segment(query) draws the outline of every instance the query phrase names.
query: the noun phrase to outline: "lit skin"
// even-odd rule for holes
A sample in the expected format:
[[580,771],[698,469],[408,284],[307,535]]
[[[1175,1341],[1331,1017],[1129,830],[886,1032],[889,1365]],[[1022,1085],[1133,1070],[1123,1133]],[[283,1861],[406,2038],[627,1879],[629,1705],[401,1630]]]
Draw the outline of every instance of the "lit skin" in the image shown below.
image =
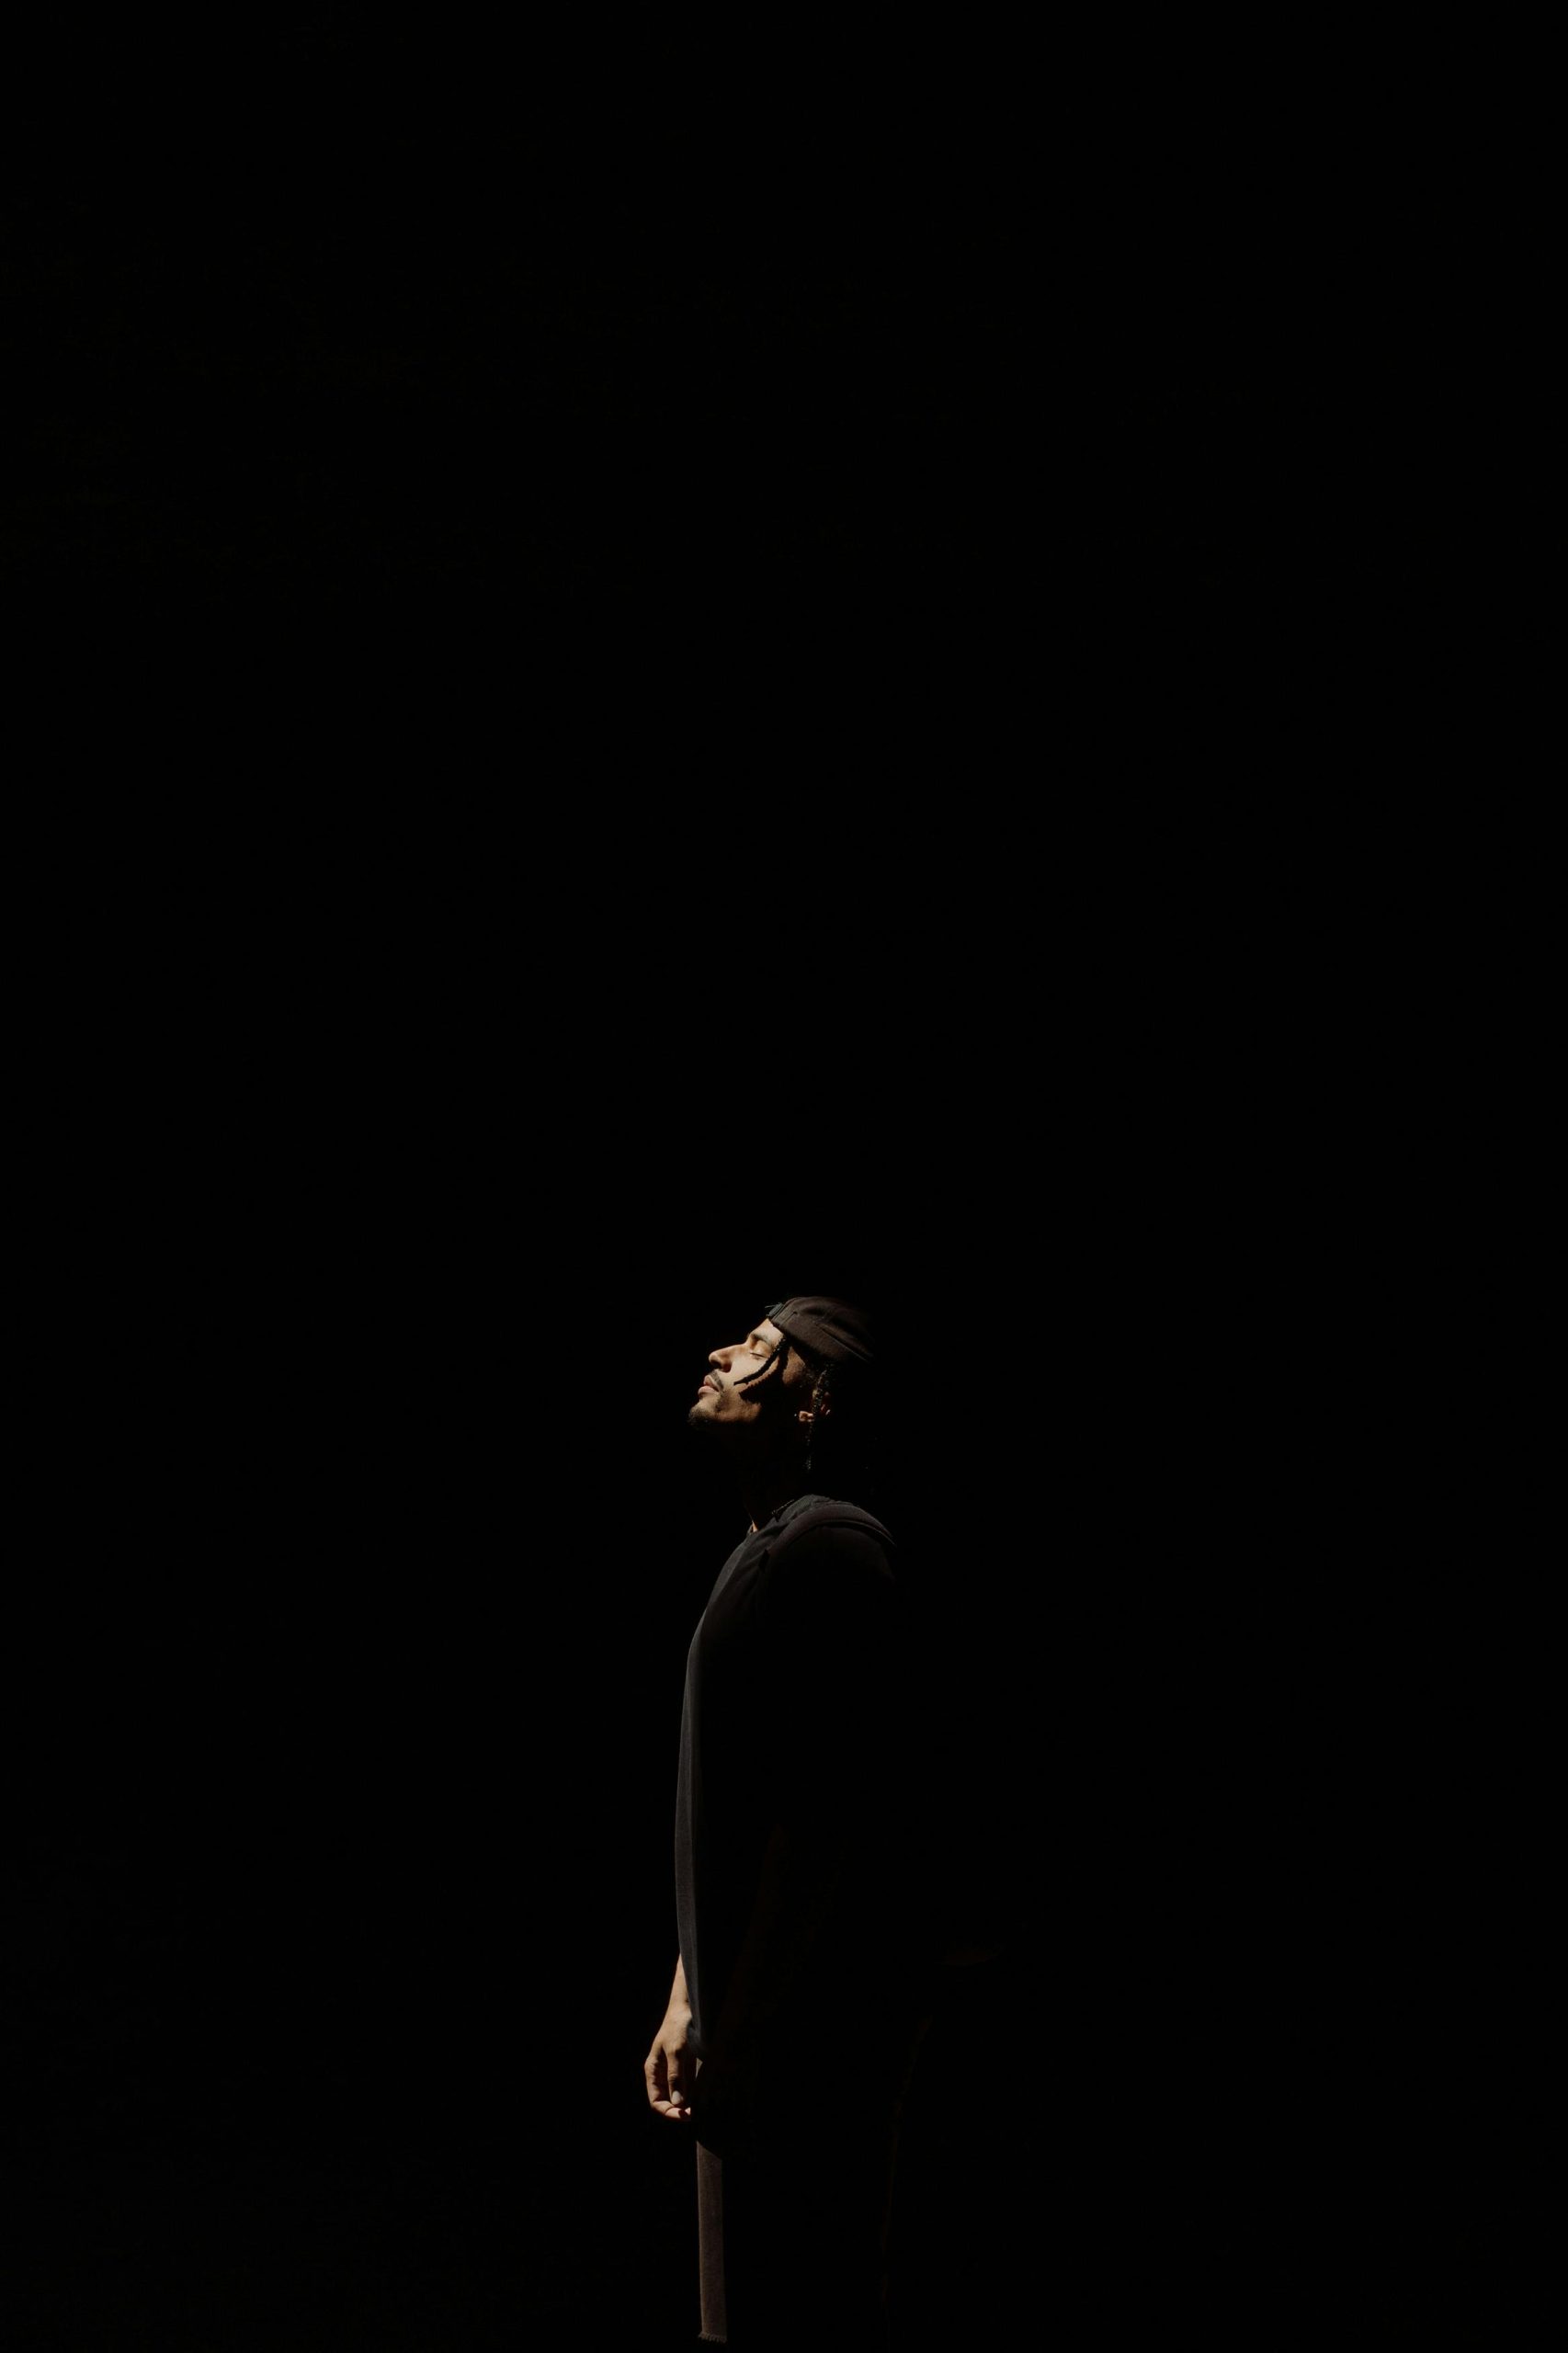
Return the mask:
[[[714,1429],[731,1455],[754,1530],[783,1503],[799,1492],[802,1446],[816,1415],[829,1414],[828,1401],[817,1394],[815,1376],[792,1348],[781,1381],[776,1371],[746,1390],[740,1385],[760,1371],[785,1335],[766,1318],[739,1341],[710,1351],[705,1380],[687,1416],[690,1427]],[[687,2042],[691,2014],[682,1960],[677,1957],[669,2002],[643,2065],[648,2101],[654,2112],[674,2121],[690,2120],[697,2066]],[[783,1887],[792,1865],[796,1881],[801,1877],[780,1830],[770,1847],[764,1888]],[[716,2103],[727,2068],[710,2060],[703,2076],[704,2096]],[[810,1907],[797,1901],[790,1907],[809,1918]],[[780,1898],[774,1893],[767,1908],[775,1910]]]
[[777,1371],[748,1388],[740,1386],[760,1371],[785,1335],[766,1318],[739,1342],[713,1349],[708,1359],[708,1372],[687,1417],[691,1427],[713,1428],[730,1453],[754,1529],[799,1490],[799,1470],[802,1443],[818,1414],[825,1419],[830,1409],[826,1399],[816,1396],[813,1375],[796,1351],[790,1352],[779,1391]]
[[644,2079],[649,2104],[655,2113],[676,2121],[690,2120],[690,2097],[695,2080],[695,2060],[687,2042],[691,2014],[683,1964],[678,1955],[668,2005],[644,2063]]

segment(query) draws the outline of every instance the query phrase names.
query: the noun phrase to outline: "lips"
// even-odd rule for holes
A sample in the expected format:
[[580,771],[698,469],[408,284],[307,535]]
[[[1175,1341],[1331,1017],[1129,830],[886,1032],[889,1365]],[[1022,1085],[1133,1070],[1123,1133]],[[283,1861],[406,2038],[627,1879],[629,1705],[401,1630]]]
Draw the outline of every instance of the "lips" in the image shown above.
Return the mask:
[[719,1384],[710,1376],[705,1377],[700,1385],[701,1390],[712,1390],[717,1392]]

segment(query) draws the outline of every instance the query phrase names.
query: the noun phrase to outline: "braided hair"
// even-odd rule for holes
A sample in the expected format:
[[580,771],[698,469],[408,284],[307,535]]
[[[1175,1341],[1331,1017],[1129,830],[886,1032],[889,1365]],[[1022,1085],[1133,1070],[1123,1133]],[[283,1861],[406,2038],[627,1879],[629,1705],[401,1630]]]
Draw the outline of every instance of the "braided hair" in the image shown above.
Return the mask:
[[782,1382],[791,1345],[786,1336],[776,1345],[756,1372],[733,1384],[737,1390],[747,1389],[764,1380],[769,1373],[776,1363],[779,1366],[779,1378]]
[[794,1354],[811,1376],[812,1417],[807,1428],[802,1471],[808,1489],[815,1479],[835,1493],[859,1497],[873,1493],[876,1483],[874,1464],[875,1431],[868,1403],[854,1380],[855,1368],[832,1365],[809,1354],[784,1335],[756,1371],[735,1384],[738,1390],[749,1390],[769,1377],[777,1367],[780,1384],[785,1377],[792,1345]]

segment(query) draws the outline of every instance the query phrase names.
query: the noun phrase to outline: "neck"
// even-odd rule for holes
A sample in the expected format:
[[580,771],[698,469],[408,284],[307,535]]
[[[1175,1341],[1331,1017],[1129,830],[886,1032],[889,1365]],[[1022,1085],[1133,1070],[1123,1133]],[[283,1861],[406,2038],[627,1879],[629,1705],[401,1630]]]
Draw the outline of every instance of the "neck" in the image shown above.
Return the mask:
[[753,1529],[758,1528],[782,1506],[804,1491],[803,1479],[800,1471],[776,1465],[743,1477],[740,1483],[741,1499],[750,1517]]

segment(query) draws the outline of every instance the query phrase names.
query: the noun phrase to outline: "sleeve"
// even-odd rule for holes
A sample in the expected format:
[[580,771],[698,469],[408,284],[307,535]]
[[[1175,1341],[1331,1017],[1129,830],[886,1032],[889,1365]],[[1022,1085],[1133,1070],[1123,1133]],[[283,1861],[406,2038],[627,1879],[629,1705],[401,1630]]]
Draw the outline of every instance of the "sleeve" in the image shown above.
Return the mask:
[[766,1768],[775,1820],[835,1839],[873,1819],[884,1802],[896,1751],[902,1625],[897,1587],[883,1547],[870,1533],[829,1525],[808,1531],[772,1559],[758,1606],[767,1659],[764,1735]]

